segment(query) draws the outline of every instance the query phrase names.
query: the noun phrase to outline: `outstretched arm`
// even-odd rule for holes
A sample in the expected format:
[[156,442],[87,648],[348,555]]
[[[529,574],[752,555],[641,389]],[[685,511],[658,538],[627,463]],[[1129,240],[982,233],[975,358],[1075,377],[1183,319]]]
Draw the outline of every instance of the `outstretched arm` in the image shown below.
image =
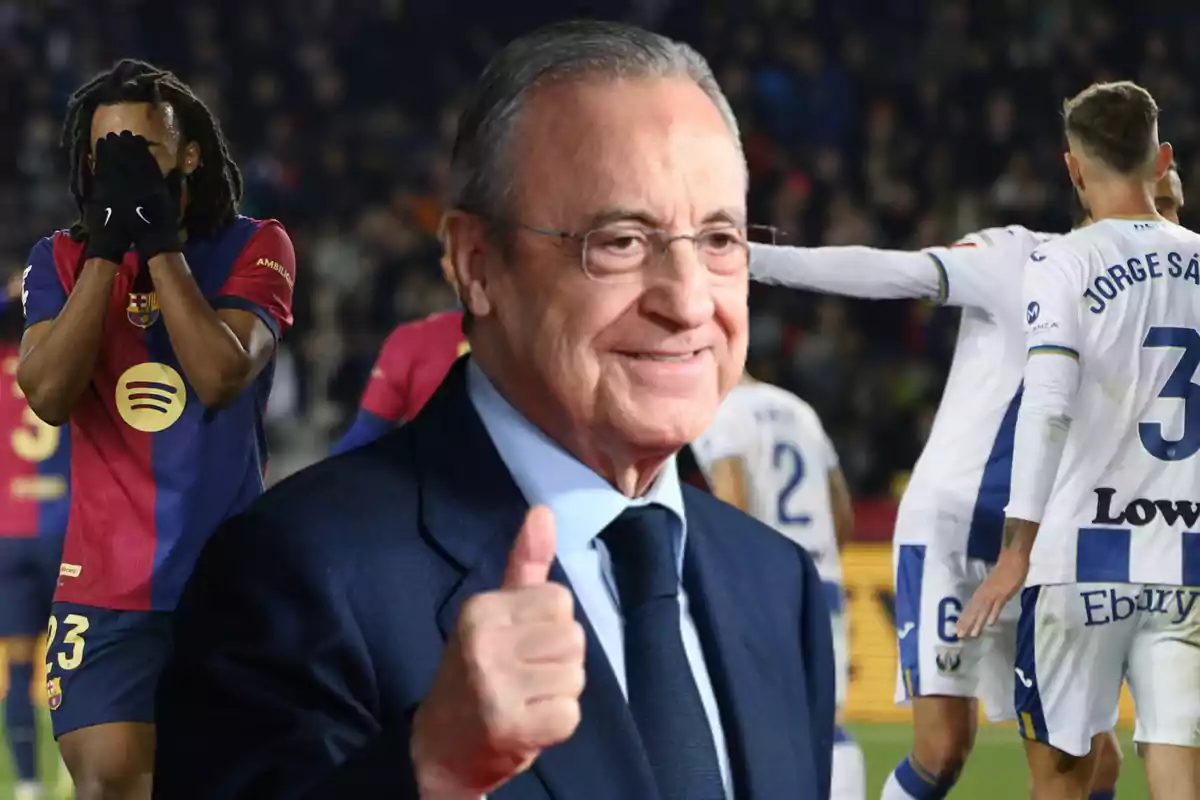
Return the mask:
[[936,258],[923,251],[885,250],[862,246],[844,246],[809,248],[768,245],[754,245],[751,256],[751,277],[756,281],[831,294],[870,299],[923,298],[942,301],[946,294],[945,269]]

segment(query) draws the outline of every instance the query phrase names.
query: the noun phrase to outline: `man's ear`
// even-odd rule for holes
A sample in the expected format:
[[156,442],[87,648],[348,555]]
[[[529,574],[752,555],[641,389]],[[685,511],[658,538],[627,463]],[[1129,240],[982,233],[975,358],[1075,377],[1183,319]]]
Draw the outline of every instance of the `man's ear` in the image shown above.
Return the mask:
[[486,225],[480,217],[461,211],[453,210],[446,213],[440,226],[445,255],[461,305],[475,317],[487,316],[492,309],[488,291],[487,260],[493,256],[493,248],[487,237]]
[[1156,155],[1155,162],[1155,182],[1159,181],[1167,174],[1174,159],[1173,148],[1169,142],[1164,142],[1159,145]]
[[1078,191],[1084,191],[1084,182],[1080,165],[1079,160],[1068,151],[1064,155],[1064,161],[1072,184]]

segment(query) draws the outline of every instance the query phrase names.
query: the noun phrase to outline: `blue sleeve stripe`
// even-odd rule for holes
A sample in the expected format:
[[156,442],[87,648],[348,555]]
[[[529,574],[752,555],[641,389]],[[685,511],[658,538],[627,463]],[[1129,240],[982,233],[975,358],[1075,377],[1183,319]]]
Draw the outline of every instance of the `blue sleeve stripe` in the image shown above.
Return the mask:
[[1040,345],[1029,348],[1028,355],[1065,355],[1079,361],[1079,353],[1072,348],[1056,345]]
[[277,342],[281,336],[278,323],[271,314],[258,304],[244,298],[232,295],[223,295],[212,300],[212,306],[216,309],[228,308],[246,311],[254,314],[266,324]]
[[39,240],[31,250],[27,258],[25,271],[22,276],[22,303],[26,329],[36,323],[56,318],[67,301],[68,293],[56,268],[54,246],[55,236],[50,236]]
[[934,263],[938,271],[939,281],[938,295],[936,299],[936,303],[943,304],[947,302],[949,293],[949,286],[948,273],[943,262],[934,253],[926,252]]
[[371,412],[364,410],[360,410],[353,423],[339,441],[335,443],[331,451],[331,455],[338,455],[366,444],[382,436],[396,427],[393,423]]

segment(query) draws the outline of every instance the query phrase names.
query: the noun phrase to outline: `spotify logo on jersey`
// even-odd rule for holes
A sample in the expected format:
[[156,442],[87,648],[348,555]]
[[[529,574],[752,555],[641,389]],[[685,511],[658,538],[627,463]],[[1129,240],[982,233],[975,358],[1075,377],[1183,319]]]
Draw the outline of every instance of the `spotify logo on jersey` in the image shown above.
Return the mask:
[[186,405],[186,391],[181,375],[170,366],[159,363],[143,363],[130,368],[123,373],[117,381],[116,394],[116,407],[123,420],[134,429],[144,432],[154,433],[164,430],[174,424],[181,416]]

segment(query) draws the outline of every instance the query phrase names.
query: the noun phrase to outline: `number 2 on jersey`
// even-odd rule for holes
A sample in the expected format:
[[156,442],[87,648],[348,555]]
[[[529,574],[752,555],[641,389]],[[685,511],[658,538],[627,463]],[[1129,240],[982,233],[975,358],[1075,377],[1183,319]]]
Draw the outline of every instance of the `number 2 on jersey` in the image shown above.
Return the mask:
[[1144,348],[1178,348],[1184,350],[1179,361],[1158,395],[1161,399],[1179,399],[1184,401],[1184,423],[1180,438],[1171,441],[1163,436],[1163,425],[1158,422],[1140,422],[1138,426],[1139,437],[1145,449],[1154,457],[1166,461],[1180,461],[1191,457],[1200,451],[1200,386],[1193,380],[1200,363],[1200,332],[1190,328],[1174,327],[1150,327],[1143,342]]
[[777,498],[777,519],[780,524],[807,525],[811,523],[811,517],[806,514],[794,513],[788,509],[792,496],[799,487],[804,477],[804,461],[797,446],[789,442],[777,442],[774,446],[772,456],[773,467],[777,470],[789,470],[789,475]]

